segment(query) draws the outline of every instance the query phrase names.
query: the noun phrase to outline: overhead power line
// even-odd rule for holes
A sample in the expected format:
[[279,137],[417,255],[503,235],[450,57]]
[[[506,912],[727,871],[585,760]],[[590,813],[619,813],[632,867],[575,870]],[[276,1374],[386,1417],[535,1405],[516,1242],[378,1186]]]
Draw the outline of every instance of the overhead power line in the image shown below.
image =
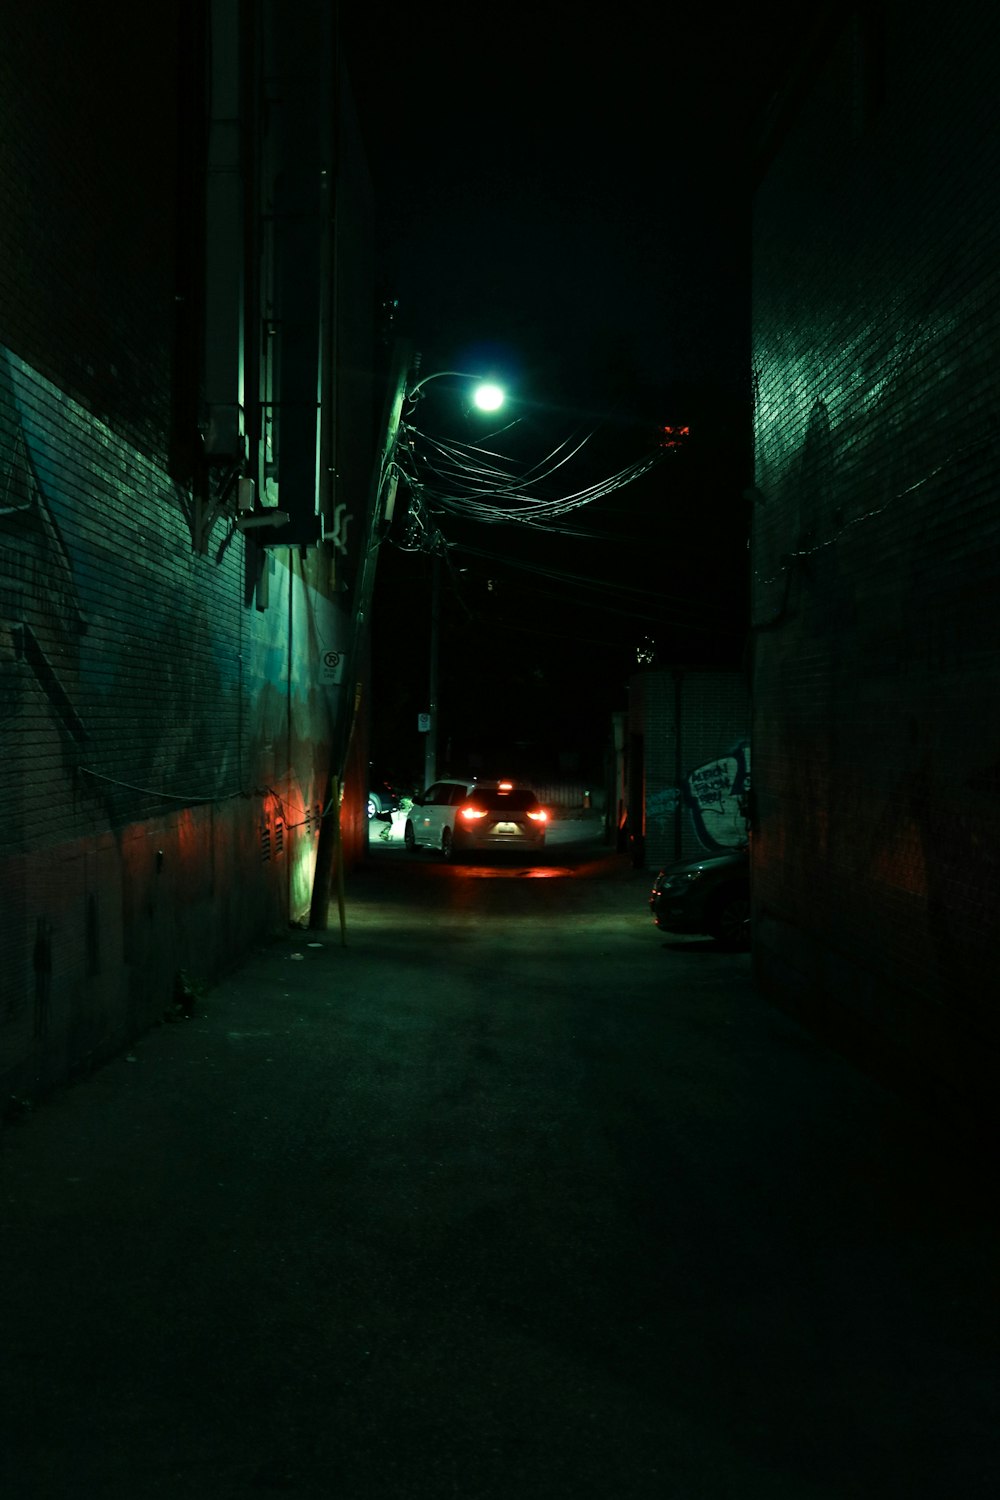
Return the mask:
[[598,430],[572,434],[539,460],[526,465],[504,453],[426,433],[411,422],[403,426],[396,462],[410,489],[413,532],[407,544],[415,550],[428,550],[437,529],[428,518],[448,514],[481,524],[520,526],[535,530],[563,531],[555,522],[632,484],[661,462],[666,455],[660,447],[649,451],[611,474],[576,488],[553,494],[557,481],[565,482],[567,466],[577,459]]

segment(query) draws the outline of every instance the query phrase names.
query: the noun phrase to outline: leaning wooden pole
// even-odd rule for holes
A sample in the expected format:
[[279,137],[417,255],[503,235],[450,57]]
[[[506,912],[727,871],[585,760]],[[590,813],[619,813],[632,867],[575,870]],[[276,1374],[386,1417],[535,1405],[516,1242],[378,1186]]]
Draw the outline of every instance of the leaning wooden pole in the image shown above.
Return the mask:
[[331,749],[310,906],[309,928],[324,930],[328,927],[331,892],[336,881],[342,940],[346,944],[343,853],[341,822],[341,794],[363,694],[361,671],[368,636],[378,550],[389,523],[396,486],[395,455],[407,384],[414,355],[410,344],[398,340],[395,350],[383,421],[383,436],[373,469],[368,514],[368,527],[357,579],[339,706]]

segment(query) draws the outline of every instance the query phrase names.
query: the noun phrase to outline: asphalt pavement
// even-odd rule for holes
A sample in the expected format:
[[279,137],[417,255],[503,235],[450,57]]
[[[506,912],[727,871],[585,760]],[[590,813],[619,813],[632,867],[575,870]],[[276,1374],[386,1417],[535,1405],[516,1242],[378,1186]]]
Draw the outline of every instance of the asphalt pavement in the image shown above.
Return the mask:
[[749,958],[655,933],[644,908],[649,876],[605,850],[594,822],[564,827],[539,866],[452,867],[380,842],[347,884],[347,931],[277,933],[182,1019],[164,1022],[124,1056],[2,1127],[0,1494],[24,1500],[237,1500],[271,1492],[318,1500],[882,1500],[984,1500],[1000,1492],[1000,1231],[993,1169],[753,994]]

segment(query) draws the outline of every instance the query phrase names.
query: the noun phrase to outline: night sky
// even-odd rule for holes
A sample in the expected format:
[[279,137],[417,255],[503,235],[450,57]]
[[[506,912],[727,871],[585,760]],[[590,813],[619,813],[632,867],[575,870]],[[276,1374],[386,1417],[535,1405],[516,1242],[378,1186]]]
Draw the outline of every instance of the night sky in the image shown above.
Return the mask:
[[[509,383],[516,426],[485,443],[481,418],[464,412],[456,384],[432,383],[418,411],[424,431],[507,452],[515,463],[534,464],[572,435],[594,434],[544,495],[572,493],[654,452],[660,460],[645,478],[565,518],[576,536],[438,517],[447,542],[441,660],[441,744],[445,770],[465,771],[469,753],[519,747],[529,763],[578,747],[586,760],[601,752],[613,708],[624,708],[640,650],[657,665],[742,665],[746,643],[747,514],[743,491],[751,481],[749,387],[749,141],[786,38],[775,9],[742,8],[703,19],[618,5],[598,20],[570,7],[508,7],[483,21],[463,5],[387,6],[342,23],[377,198],[380,286],[399,303],[396,330],[421,352],[421,371],[493,369]],[[427,706],[430,562],[398,530],[380,557],[376,599],[373,759],[391,775],[405,777],[423,765],[415,714]],[[660,450],[656,442],[661,424],[690,427],[684,447]]]

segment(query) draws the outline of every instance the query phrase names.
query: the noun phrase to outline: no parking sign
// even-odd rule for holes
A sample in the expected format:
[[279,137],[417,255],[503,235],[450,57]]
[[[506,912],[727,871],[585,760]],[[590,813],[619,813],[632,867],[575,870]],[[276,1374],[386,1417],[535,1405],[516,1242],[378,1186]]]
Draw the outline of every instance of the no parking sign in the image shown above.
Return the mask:
[[332,649],[324,652],[322,657],[321,678],[324,685],[335,685],[341,683],[344,664],[344,653]]

